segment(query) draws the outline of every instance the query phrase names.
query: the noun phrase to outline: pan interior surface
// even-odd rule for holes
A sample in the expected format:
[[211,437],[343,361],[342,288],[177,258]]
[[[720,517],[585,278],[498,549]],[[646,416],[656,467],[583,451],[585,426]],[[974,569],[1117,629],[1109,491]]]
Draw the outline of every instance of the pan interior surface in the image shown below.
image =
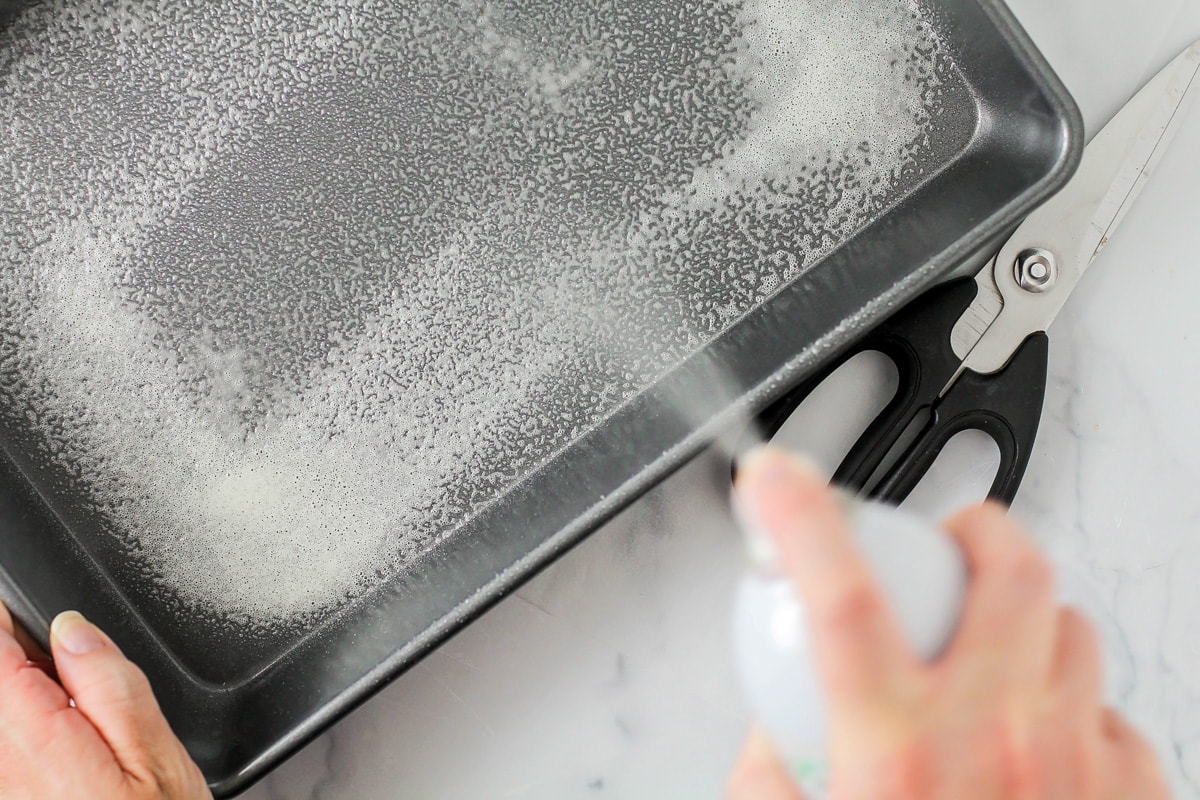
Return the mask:
[[0,439],[7,452],[155,639],[195,678],[224,685],[246,680],[314,631],[452,538],[474,516],[890,208],[970,143],[977,109],[928,12],[891,0],[831,4],[806,0],[506,2],[307,3],[155,2],[74,3],[61,0],[29,8],[0,37],[0,125],[12,134],[0,151]]

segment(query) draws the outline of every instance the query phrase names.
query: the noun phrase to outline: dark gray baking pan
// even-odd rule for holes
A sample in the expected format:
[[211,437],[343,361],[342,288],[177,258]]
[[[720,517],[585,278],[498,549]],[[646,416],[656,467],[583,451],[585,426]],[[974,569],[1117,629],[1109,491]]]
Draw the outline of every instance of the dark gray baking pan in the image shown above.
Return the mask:
[[[1069,178],[1081,153],[1083,128],[1074,103],[1002,3],[995,0],[932,0],[923,8],[944,50],[908,53],[912,79],[938,84],[905,167],[878,197],[841,173],[837,155],[808,154],[810,182],[783,187],[788,200],[751,209],[697,200],[705,225],[651,253],[650,270],[578,256],[581,220],[618,220],[585,232],[592,242],[615,234],[628,255],[632,222],[722,157],[758,110],[713,52],[738,53],[736,4],[684,2],[312,4],[311,18],[286,21],[293,50],[274,48],[282,11],[269,5],[236,12],[218,3],[74,3],[61,0],[17,12],[0,34],[0,86],[6,147],[27,155],[0,157],[0,314],[0,497],[0,585],[21,620],[43,641],[52,615],[75,607],[100,624],[149,675],[168,718],[220,797],[239,792],[686,461],[724,428],[745,420],[953,268],[975,260]],[[455,285],[446,303],[481,297],[467,331],[508,309],[555,308],[555,289],[601,300],[571,309],[583,329],[617,353],[545,372],[540,398],[516,424],[501,410],[468,475],[448,484],[426,520],[416,516],[421,545],[391,559],[335,602],[286,624],[256,624],[252,614],[219,613],[161,578],[146,541],[106,516],[84,463],[106,468],[103,452],[72,461],[46,442],[61,434],[31,402],[21,347],[47,332],[10,318],[22,301],[2,278],[26,271],[45,240],[35,223],[103,238],[116,167],[157,146],[168,156],[196,139],[150,136],[163,119],[181,126],[220,110],[206,166],[171,203],[157,203],[128,259],[126,303],[153,317],[170,353],[186,352],[202,331],[225,331],[258,356],[269,383],[296,387],[336,346],[323,319],[360,313],[339,301],[344,276],[358,299],[391,296],[428,277],[402,268],[446,256],[446,248],[418,249],[468,231],[488,267]],[[254,550],[249,579],[285,593],[275,559]],[[249,373],[244,421],[250,430],[278,395],[254,394],[256,376]],[[576,88],[603,59],[614,60],[600,101]],[[449,407],[467,389],[454,384],[439,407],[443,426],[479,412],[476,406]],[[212,92],[269,85],[273,92],[234,108]],[[409,340],[417,350],[438,334],[435,302]],[[246,276],[241,259],[261,265],[294,259],[295,270]],[[546,327],[514,311],[515,336],[546,337]],[[284,319],[298,333],[285,343],[255,336]],[[84,162],[73,191],[45,188]],[[435,350],[414,374],[428,377],[444,367]],[[349,277],[339,272],[344,253],[368,266]],[[481,111],[480,86],[509,98]],[[194,165],[194,159],[145,190],[151,194]],[[674,87],[674,105],[654,100],[662,86]],[[443,346],[470,363],[460,338]],[[272,62],[279,52],[303,53],[293,64]],[[421,51],[420,36],[450,38]],[[688,324],[656,325],[674,314]],[[183,439],[176,458],[193,458]]]

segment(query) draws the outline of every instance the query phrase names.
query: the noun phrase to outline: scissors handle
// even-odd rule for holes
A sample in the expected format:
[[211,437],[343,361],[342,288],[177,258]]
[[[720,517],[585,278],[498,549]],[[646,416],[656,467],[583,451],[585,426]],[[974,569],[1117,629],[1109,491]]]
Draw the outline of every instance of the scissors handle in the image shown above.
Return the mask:
[[930,419],[918,435],[872,489],[869,496],[883,501],[898,504],[906,498],[929,470],[944,447],[957,434],[970,430],[978,430],[988,435],[998,446],[1001,463],[987,497],[1010,505],[1019,488],[1029,462],[1039,425],[1045,394],[1048,354],[1048,338],[1045,333],[1035,333],[1027,338],[1004,369],[989,376],[967,371],[930,410]]
[[[921,296],[866,335],[857,344],[779,400],[759,417],[760,434],[770,439],[813,391],[854,355],[877,350],[894,362],[899,376],[898,392],[856,441],[832,477],[835,484],[886,502],[901,503],[928,471],[946,443],[958,433],[975,428],[991,436],[1000,449],[1001,465],[988,497],[1008,503],[1013,499],[1027,466],[1036,434],[1045,390],[1047,343],[1044,333],[1028,337],[1005,369],[988,377],[965,372],[943,397],[938,397],[962,363],[950,344],[950,332],[975,297],[977,286],[970,278],[945,283]],[[928,411],[929,421],[874,486],[869,484],[914,421]]]

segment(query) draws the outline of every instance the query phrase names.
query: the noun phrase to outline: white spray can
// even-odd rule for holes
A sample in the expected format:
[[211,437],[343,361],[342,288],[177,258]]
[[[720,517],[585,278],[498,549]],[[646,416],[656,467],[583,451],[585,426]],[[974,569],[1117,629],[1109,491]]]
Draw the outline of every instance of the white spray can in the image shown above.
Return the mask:
[[[826,711],[805,624],[805,612],[787,577],[778,569],[772,549],[762,535],[748,530],[752,565],[739,586],[735,604],[733,627],[736,663],[746,698],[786,764],[794,780],[813,797],[824,797],[828,787],[827,728]],[[946,647],[959,621],[968,579],[960,551],[947,534],[914,515],[877,503],[846,501],[854,540],[875,574],[884,595],[915,654],[929,661]]]

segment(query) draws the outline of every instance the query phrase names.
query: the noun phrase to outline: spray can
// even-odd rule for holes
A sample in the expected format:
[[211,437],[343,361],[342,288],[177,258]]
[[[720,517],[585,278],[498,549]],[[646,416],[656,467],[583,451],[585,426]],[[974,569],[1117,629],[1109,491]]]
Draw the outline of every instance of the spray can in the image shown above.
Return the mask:
[[[784,760],[794,780],[814,798],[826,796],[828,786],[827,729],[826,711],[805,623],[805,611],[788,578],[779,569],[771,547],[763,535],[747,529],[751,564],[736,593],[733,630],[736,664],[745,697]],[[946,534],[921,518],[885,505],[847,499],[846,506],[855,542],[871,567],[901,629],[917,656],[927,660],[935,659],[950,640],[959,620],[966,589],[966,571],[959,549]]]

